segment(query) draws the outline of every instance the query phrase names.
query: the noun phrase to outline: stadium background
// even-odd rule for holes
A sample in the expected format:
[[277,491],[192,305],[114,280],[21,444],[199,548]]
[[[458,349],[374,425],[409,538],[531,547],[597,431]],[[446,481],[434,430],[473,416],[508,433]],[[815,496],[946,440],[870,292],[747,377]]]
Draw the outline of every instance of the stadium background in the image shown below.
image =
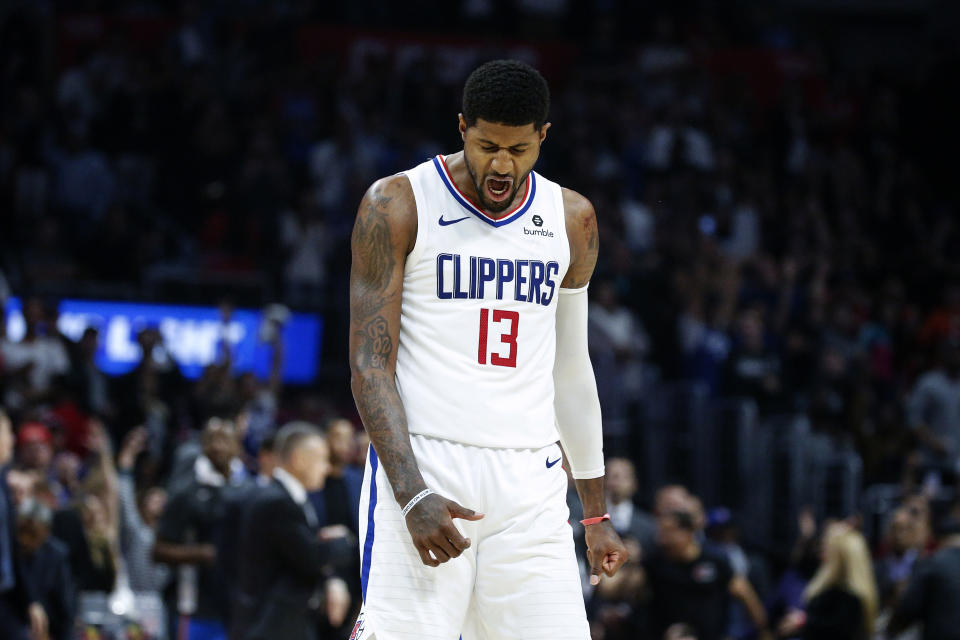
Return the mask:
[[[359,426],[349,393],[346,351],[348,240],[356,205],[369,182],[460,146],[455,127],[463,78],[480,61],[498,57],[522,58],[541,69],[552,86],[551,129],[537,169],[592,199],[598,213],[603,252],[591,288],[591,353],[601,392],[607,452],[636,463],[638,508],[650,509],[656,488],[680,482],[701,498],[712,526],[735,524],[761,596],[772,597],[800,532],[797,517],[808,509],[817,521],[854,516],[880,558],[889,514],[919,496],[921,528],[952,512],[960,429],[957,370],[935,385],[960,343],[960,229],[956,212],[957,5],[943,1],[634,2],[558,0],[465,0],[461,2],[133,2],[7,2],[0,10],[0,273],[6,316],[1,354],[3,403],[18,431],[38,421],[47,427],[55,459],[29,482],[57,484],[57,508],[99,494],[82,482],[101,453],[85,434],[101,421],[116,451],[131,428],[149,419],[152,439],[137,464],[138,488],[166,484],[176,446],[197,429],[211,406],[245,406],[252,419],[244,447],[252,465],[261,439],[291,418],[323,424],[343,415]],[[154,354],[181,361],[146,398],[128,392],[142,352],[137,337],[154,331],[162,344]],[[69,357],[30,361],[19,345],[30,306],[38,333]],[[268,335],[286,315],[273,302],[292,308],[306,335],[283,325],[279,344]],[[916,437],[921,424],[943,435],[944,454]]]

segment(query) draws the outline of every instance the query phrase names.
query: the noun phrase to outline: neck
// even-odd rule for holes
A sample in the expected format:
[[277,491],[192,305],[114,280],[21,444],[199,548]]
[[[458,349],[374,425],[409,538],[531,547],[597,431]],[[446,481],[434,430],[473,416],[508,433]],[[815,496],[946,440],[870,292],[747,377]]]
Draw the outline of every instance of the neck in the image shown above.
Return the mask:
[[298,474],[296,470],[288,466],[282,464],[277,467],[281,469],[285,472],[298,481],[301,485],[305,486],[305,483],[302,477]]
[[526,191],[526,178],[517,186],[515,194],[508,207],[498,212],[491,211],[485,207],[466,163],[464,152],[460,151],[444,157],[444,161],[457,188],[488,215],[496,219],[503,217],[517,205],[523,198]]

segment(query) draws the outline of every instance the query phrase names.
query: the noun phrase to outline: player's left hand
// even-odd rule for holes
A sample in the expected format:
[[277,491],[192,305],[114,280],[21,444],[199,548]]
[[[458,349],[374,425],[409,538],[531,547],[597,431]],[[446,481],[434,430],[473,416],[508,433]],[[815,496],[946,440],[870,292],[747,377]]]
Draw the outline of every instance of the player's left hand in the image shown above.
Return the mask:
[[601,572],[612,577],[629,558],[629,553],[611,524],[608,520],[603,522],[585,527],[585,536],[587,547],[587,557],[590,564],[590,584],[595,586],[600,583]]

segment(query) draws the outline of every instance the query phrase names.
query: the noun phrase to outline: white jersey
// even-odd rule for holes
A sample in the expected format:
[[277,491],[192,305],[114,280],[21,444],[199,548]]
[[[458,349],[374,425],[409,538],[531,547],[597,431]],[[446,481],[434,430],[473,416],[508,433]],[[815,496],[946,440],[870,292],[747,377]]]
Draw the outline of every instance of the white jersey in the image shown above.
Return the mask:
[[570,260],[561,187],[531,171],[522,202],[499,220],[487,215],[458,190],[441,155],[405,172],[411,184],[417,207],[418,229],[414,248],[407,258],[404,275],[396,377],[410,432],[481,447],[540,448],[559,440],[555,424],[553,375],[557,297]]

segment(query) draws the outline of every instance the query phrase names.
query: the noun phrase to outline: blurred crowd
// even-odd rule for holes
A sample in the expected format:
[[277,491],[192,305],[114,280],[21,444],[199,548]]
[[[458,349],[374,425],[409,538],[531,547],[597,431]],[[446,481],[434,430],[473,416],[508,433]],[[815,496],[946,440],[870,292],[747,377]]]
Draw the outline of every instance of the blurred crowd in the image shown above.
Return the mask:
[[[240,618],[271,603],[259,589],[276,586],[279,574],[288,571],[307,584],[302,609],[316,612],[310,619],[320,638],[346,638],[360,605],[358,514],[359,496],[368,441],[349,419],[326,419],[323,429],[298,419],[278,429],[283,413],[257,414],[258,403],[243,391],[243,379],[209,369],[190,390],[173,368],[162,372],[150,355],[154,329],[141,332],[144,360],[131,375],[112,382],[108,398],[119,402],[129,392],[134,420],[119,423],[124,410],[95,413],[78,393],[72,374],[85,365],[80,345],[71,345],[67,371],[51,373],[47,388],[23,384],[24,402],[8,412],[0,408],[0,629],[10,640],[21,640],[9,625],[35,623],[29,607],[41,606],[48,630],[33,626],[31,638],[226,638]],[[294,486],[310,536],[297,547],[296,530],[264,507],[275,484]],[[179,399],[193,406],[196,427],[177,435],[164,428]],[[256,418],[270,422],[254,445],[250,426]],[[25,343],[58,340],[28,330]],[[106,423],[130,425],[121,432],[109,429]],[[47,348],[64,350],[62,341]]]
[[[125,611],[148,602],[125,594],[154,594],[168,630],[177,630],[179,614],[228,626],[240,544],[221,532],[243,525],[242,505],[272,474],[276,429],[295,420],[322,425],[329,451],[330,475],[308,499],[325,549],[315,602],[320,637],[343,637],[359,602],[356,493],[366,446],[349,397],[345,353],[348,238],[356,205],[369,182],[458,147],[455,124],[463,78],[476,62],[501,55],[521,56],[544,69],[552,89],[551,128],[537,170],[589,196],[597,209],[603,248],[591,291],[591,353],[602,397],[609,480],[610,515],[637,551],[623,573],[587,594],[595,638],[766,637],[857,638],[910,626],[951,555],[956,539],[953,496],[960,463],[960,239],[950,155],[956,147],[952,100],[941,88],[957,60],[931,33],[938,16],[920,13],[904,27],[904,50],[850,21],[851,38],[806,30],[801,16],[748,6],[720,11],[712,2],[680,2],[670,10],[637,3],[486,1],[392,5],[388,3],[85,1],[8,3],[0,14],[0,301],[12,292],[23,299],[24,337],[11,341],[0,322],[0,392],[15,445],[6,479],[17,520],[18,546],[54,638],[67,638],[83,592],[108,594],[107,609]],[[857,452],[863,462],[863,484],[899,486],[879,536],[864,541],[858,516],[818,523],[808,512],[796,513],[798,540],[790,556],[739,546],[737,514],[700,501],[680,486],[639,486],[636,475],[644,400],[672,380],[697,384],[715,397],[750,398],[761,415],[804,415],[816,431]],[[194,382],[183,379],[154,329],[136,336],[143,356],[133,373],[113,379],[97,369],[94,354],[102,337],[93,327],[76,343],[57,330],[56,297],[83,295],[208,303],[225,292],[246,306],[275,301],[323,313],[327,329],[320,388],[298,389],[232,372],[227,354]],[[196,485],[219,507],[198,507]],[[0,595],[8,572],[0,561]]]
[[[742,543],[742,534],[752,523],[740,521],[724,507],[705,509],[701,500],[682,485],[663,485],[655,491],[648,511],[644,508],[633,463],[625,458],[611,458],[607,464],[607,499],[612,522],[632,556],[615,578],[605,580],[594,590],[584,586],[594,640],[645,638],[671,640],[738,638],[832,640],[948,638],[956,632],[960,586],[956,571],[960,562],[960,505],[939,514],[925,495],[910,495],[891,512],[878,543],[873,549],[863,534],[860,514],[818,522],[808,508],[797,514],[797,536],[788,557],[780,563]],[[574,524],[582,573],[588,570],[581,526]],[[579,513],[572,485],[569,502],[572,514]]]

